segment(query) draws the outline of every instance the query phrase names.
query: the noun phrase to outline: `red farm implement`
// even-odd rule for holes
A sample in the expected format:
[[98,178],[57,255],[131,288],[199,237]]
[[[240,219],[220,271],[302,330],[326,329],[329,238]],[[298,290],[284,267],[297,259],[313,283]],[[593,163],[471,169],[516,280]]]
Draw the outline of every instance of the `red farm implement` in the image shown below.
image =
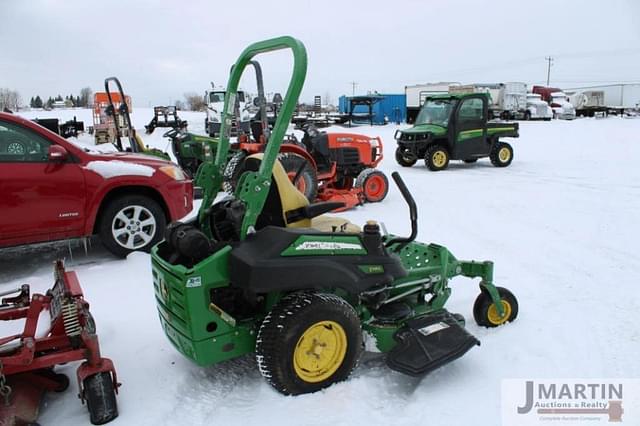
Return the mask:
[[0,293],[0,297],[5,296],[0,303],[0,321],[24,322],[21,333],[0,337],[0,423],[4,426],[35,422],[42,397],[46,391],[62,392],[69,386],[69,380],[65,375],[54,372],[54,366],[84,360],[76,372],[79,388],[79,397],[84,405],[86,401],[92,424],[106,423],[118,416],[115,396],[119,386],[114,366],[110,359],[101,357],[94,321],[89,310],[89,303],[85,300],[75,272],[65,271],[63,261],[57,260],[54,269],[55,285],[44,294],[30,295],[29,285],[23,285],[18,289]]

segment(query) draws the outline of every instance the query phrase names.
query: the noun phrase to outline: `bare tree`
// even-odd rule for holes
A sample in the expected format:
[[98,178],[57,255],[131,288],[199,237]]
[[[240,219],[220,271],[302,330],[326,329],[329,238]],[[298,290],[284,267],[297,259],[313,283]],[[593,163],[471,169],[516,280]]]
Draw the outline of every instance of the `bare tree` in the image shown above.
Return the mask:
[[93,94],[91,87],[85,87],[81,89],[80,94],[80,105],[78,106],[85,107],[91,107]]
[[5,88],[0,88],[0,111],[7,110],[17,111],[22,105],[22,99],[19,93],[16,91]]
[[204,111],[206,107],[206,104],[203,96],[194,92],[189,92],[184,94],[185,101],[187,109],[194,111]]

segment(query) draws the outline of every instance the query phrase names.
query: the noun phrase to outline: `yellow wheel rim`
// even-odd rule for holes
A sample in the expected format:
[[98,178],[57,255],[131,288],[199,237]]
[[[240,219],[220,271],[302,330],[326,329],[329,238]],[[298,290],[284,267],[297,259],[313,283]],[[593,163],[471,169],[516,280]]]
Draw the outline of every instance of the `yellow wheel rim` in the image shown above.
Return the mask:
[[489,322],[493,325],[500,325],[506,323],[510,319],[512,312],[512,308],[509,302],[502,300],[502,304],[504,315],[502,316],[499,314],[495,303],[490,305],[487,314],[487,318]]
[[331,377],[343,363],[347,350],[347,339],[346,334],[342,326],[333,321],[321,321],[314,324],[305,331],[300,337],[294,350],[293,359],[295,372],[299,378],[306,382],[313,383],[321,382]]
[[447,156],[445,152],[444,152],[440,150],[435,152],[434,152],[432,156],[432,162],[435,166],[439,168],[444,166],[446,163]]
[[498,156],[501,162],[506,162],[510,159],[511,155],[509,148],[503,147],[499,150],[498,155]]

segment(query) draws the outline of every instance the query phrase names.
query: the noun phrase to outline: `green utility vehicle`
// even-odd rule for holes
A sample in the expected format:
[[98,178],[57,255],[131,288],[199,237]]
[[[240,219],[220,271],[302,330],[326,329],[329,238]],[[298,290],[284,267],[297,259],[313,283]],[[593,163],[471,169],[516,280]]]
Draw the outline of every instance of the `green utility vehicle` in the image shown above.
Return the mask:
[[398,145],[395,155],[397,163],[404,167],[411,167],[420,159],[424,159],[426,165],[432,172],[447,169],[450,160],[462,160],[467,163],[472,163],[483,157],[489,157],[495,167],[505,167],[512,163],[513,157],[513,149],[509,144],[499,139],[506,137],[519,137],[517,123],[488,121],[489,95],[484,93],[460,94],[434,95],[426,99],[415,121],[414,126],[408,129],[396,131],[394,136]]
[[[448,283],[453,276],[480,277],[480,292],[472,311],[478,324],[493,328],[517,318],[518,302],[508,290],[493,285],[493,262],[459,261],[444,246],[414,242],[417,232],[417,207],[398,173],[392,174],[409,207],[412,230],[410,238],[382,234],[380,225],[370,220],[362,229],[345,219],[322,215],[342,204],[330,202],[311,204],[292,184],[277,157],[306,76],[307,58],[303,43],[290,37],[282,37],[251,44],[240,56],[232,70],[226,92],[221,135],[214,158],[207,152],[198,173],[204,189],[203,201],[196,220],[171,224],[165,235],[165,240],[152,249],[152,276],[160,322],[169,340],[182,354],[203,367],[255,352],[259,371],[272,386],[283,394],[298,394],[316,391],[348,377],[365,347],[383,353],[389,368],[411,375],[422,375],[458,358],[480,342],[464,329],[464,317],[443,309],[451,293]],[[228,151],[234,99],[243,70],[255,55],[281,49],[290,49],[293,54],[293,74],[266,151],[248,156],[245,171],[240,177],[235,194],[212,203],[221,188]]]

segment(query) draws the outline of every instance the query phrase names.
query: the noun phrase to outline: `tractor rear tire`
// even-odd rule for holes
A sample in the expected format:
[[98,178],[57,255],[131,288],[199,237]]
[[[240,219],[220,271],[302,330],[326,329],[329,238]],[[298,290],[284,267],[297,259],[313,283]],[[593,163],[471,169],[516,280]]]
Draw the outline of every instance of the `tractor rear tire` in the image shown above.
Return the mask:
[[497,142],[494,146],[490,154],[490,159],[493,166],[498,167],[506,167],[510,165],[513,159],[513,150],[511,146],[507,143],[503,142]]
[[110,372],[101,372],[88,377],[83,381],[84,393],[84,398],[86,401],[91,423],[95,425],[100,425],[108,422],[114,419],[118,416],[118,412],[114,386]]
[[246,151],[237,151],[231,158],[224,169],[223,176],[222,189],[229,194],[233,194],[237,186],[240,177],[245,170],[245,161],[248,155]]
[[496,287],[501,298],[505,314],[502,318],[498,315],[496,307],[488,292],[482,291],[475,301],[473,309],[474,319],[478,325],[491,328],[499,326],[515,320],[518,314],[518,303],[516,298],[508,289],[501,287]]
[[295,395],[315,392],[348,378],[354,368],[363,349],[362,331],[357,312],[344,299],[332,294],[306,293],[294,293],[287,296],[277,303],[263,321],[258,332],[256,344],[256,358],[261,374],[276,390],[286,395]]
[[431,145],[427,150],[425,156],[425,163],[429,170],[434,171],[439,171],[443,170],[447,168],[449,163],[449,154],[446,148],[441,145]]
[[395,152],[395,158],[397,163],[403,167],[409,167],[414,166],[418,159],[415,155],[412,159],[407,159],[404,154],[402,148],[398,147]]
[[283,154],[280,154],[279,159],[291,181],[298,175],[297,181],[292,183],[308,199],[310,203],[313,203],[317,197],[318,187],[317,172],[309,162],[309,161],[302,156],[290,153]]
[[356,188],[361,188],[367,202],[380,202],[385,198],[388,192],[389,188],[388,180],[385,174],[379,170],[368,168],[359,173],[354,184]]

